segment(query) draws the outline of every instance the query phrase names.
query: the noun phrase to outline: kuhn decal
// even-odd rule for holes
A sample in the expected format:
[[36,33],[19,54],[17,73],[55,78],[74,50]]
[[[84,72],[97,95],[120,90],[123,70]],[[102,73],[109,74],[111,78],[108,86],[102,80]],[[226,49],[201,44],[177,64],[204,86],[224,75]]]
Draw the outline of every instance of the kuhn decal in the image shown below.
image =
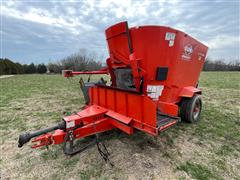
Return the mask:
[[194,47],[190,44],[188,44],[184,46],[182,57],[183,60],[190,60],[193,53]]

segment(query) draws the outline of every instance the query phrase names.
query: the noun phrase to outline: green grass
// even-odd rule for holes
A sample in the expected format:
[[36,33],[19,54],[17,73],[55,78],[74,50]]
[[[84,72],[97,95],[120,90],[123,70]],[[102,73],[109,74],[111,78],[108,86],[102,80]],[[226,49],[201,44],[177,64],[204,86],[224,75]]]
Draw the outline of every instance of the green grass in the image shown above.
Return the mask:
[[217,155],[224,156],[224,157],[227,156],[231,155],[234,151],[234,148],[228,145],[225,145],[225,144],[221,146],[216,152]]
[[[44,177],[48,179],[62,179],[71,177],[75,179],[125,179],[129,177],[141,177],[146,178],[153,177],[158,180],[160,177],[158,172],[165,173],[158,170],[171,167],[166,171],[173,174],[172,178],[189,179],[189,177],[195,179],[222,179],[239,179],[240,176],[236,159],[240,159],[240,118],[239,114],[240,108],[240,72],[203,72],[201,76],[199,85],[202,90],[203,106],[201,121],[196,124],[182,123],[164,132],[155,138],[138,131],[131,136],[121,133],[112,132],[103,137],[110,150],[112,161],[118,168],[108,168],[98,153],[96,147],[70,158],[65,156],[60,145],[51,146],[48,150],[44,148],[43,149],[33,150],[27,145],[21,149],[17,149],[17,140],[20,133],[47,127],[61,121],[63,111],[68,111],[72,112],[77,111],[83,106],[84,100],[79,88],[78,77],[68,80],[59,75],[18,75],[10,78],[0,79],[0,85],[1,89],[0,98],[0,110],[1,116],[0,120],[2,157],[0,162],[2,167],[3,177],[6,176],[6,179],[19,179],[19,174],[21,174],[21,179],[42,179],[44,173]],[[152,169],[142,166],[146,160],[155,165]],[[100,77],[92,77],[95,79]]]
[[101,165],[102,167],[102,164],[98,162],[92,164],[91,163],[89,167],[91,168],[88,168],[79,172],[79,175],[82,180],[86,180],[90,179],[94,177],[96,178],[101,176],[102,170]]
[[199,85],[200,87],[204,87],[220,89],[232,89],[239,90],[240,86],[240,81],[239,72],[203,72],[201,75],[201,77]]
[[192,178],[200,180],[218,179],[222,179],[222,178],[218,176],[213,172],[206,166],[195,163],[189,162],[185,162],[187,163],[181,164],[178,168],[178,170],[180,170],[184,171],[189,174],[191,174]]

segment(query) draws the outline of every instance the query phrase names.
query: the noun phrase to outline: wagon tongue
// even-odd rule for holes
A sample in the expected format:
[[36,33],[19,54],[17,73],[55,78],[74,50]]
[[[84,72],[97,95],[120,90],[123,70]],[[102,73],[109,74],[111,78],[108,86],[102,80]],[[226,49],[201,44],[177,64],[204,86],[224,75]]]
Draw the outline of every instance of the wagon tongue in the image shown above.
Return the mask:
[[[63,122],[53,126],[44,129],[29,133],[30,132],[24,133],[19,136],[18,147],[21,147],[28,142],[33,138],[32,142],[33,142],[32,148],[38,148],[43,146],[47,146],[53,144],[59,144],[63,143],[63,150],[66,155],[74,155],[81,152],[86,150],[94,145],[96,145],[99,153],[105,161],[110,163],[111,167],[113,165],[109,159],[109,153],[103,141],[100,140],[98,133],[113,129],[113,125],[109,122],[111,121],[106,117],[115,116],[119,115],[112,112],[110,110],[108,116],[107,114],[108,110],[100,106],[92,105],[77,113],[71,114],[64,117]],[[85,141],[74,141],[81,137],[90,136],[95,137],[89,141],[83,140]],[[118,118],[123,118],[123,116],[118,116]],[[55,131],[54,134],[50,132]],[[130,121],[125,118],[124,120]],[[102,127],[102,129],[98,128]]]
[[[61,122],[63,123],[60,123],[51,127],[46,128],[41,130],[38,130],[34,132],[29,133],[29,132],[24,133],[19,136],[18,145],[19,149],[20,148],[25,144],[31,140],[32,138],[37,137],[39,137],[37,138],[35,138],[34,142],[35,142],[39,141],[40,143],[38,146],[32,146],[32,148],[34,148],[41,147],[39,145],[43,146],[49,145],[52,144],[52,143],[49,137],[48,133],[55,130],[60,129],[64,130],[65,128],[65,122]],[[45,135],[44,136],[44,138],[39,138],[42,136],[39,135]]]

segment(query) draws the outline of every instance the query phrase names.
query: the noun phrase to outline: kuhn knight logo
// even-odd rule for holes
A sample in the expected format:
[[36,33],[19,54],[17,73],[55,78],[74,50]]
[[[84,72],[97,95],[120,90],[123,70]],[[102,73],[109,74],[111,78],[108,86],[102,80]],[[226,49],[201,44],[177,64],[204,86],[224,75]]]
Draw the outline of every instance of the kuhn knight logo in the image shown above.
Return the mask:
[[193,52],[193,46],[190,44],[188,44],[184,46],[183,54],[182,55],[182,59],[185,60],[190,60],[191,56]]

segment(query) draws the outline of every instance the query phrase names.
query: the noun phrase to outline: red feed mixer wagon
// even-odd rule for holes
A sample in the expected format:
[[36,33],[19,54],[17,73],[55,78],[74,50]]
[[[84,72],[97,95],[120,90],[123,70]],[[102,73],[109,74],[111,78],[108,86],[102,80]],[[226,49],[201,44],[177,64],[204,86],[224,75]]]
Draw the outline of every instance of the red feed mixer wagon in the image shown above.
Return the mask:
[[[32,142],[34,142],[32,148],[36,148],[53,144],[64,144],[63,149],[65,154],[72,155],[82,151],[91,145],[97,144],[100,154],[104,156],[106,161],[107,152],[104,154],[103,150],[107,151],[103,143],[100,148],[98,138],[98,134],[102,132],[108,131],[116,128],[130,135],[137,130],[143,131],[154,136],[176,124],[181,120],[189,122],[196,122],[199,120],[202,106],[201,96],[201,90],[197,89],[199,76],[203,66],[208,48],[198,41],[183,32],[174,29],[169,27],[157,26],[141,26],[129,28],[127,22],[122,22],[109,27],[105,32],[109,53],[109,57],[106,61],[107,67],[98,71],[76,72],[69,70],[64,70],[64,76],[67,77],[84,74],[110,74],[111,85],[107,85],[105,80],[102,78],[97,82],[84,82],[82,78],[79,81],[86,103],[84,107],[79,112],[71,114],[65,115],[60,123],[52,127],[37,131],[24,133],[19,136],[18,146],[21,147],[33,138]],[[82,147],[76,145],[76,140],[81,138],[96,135],[93,141]]]

